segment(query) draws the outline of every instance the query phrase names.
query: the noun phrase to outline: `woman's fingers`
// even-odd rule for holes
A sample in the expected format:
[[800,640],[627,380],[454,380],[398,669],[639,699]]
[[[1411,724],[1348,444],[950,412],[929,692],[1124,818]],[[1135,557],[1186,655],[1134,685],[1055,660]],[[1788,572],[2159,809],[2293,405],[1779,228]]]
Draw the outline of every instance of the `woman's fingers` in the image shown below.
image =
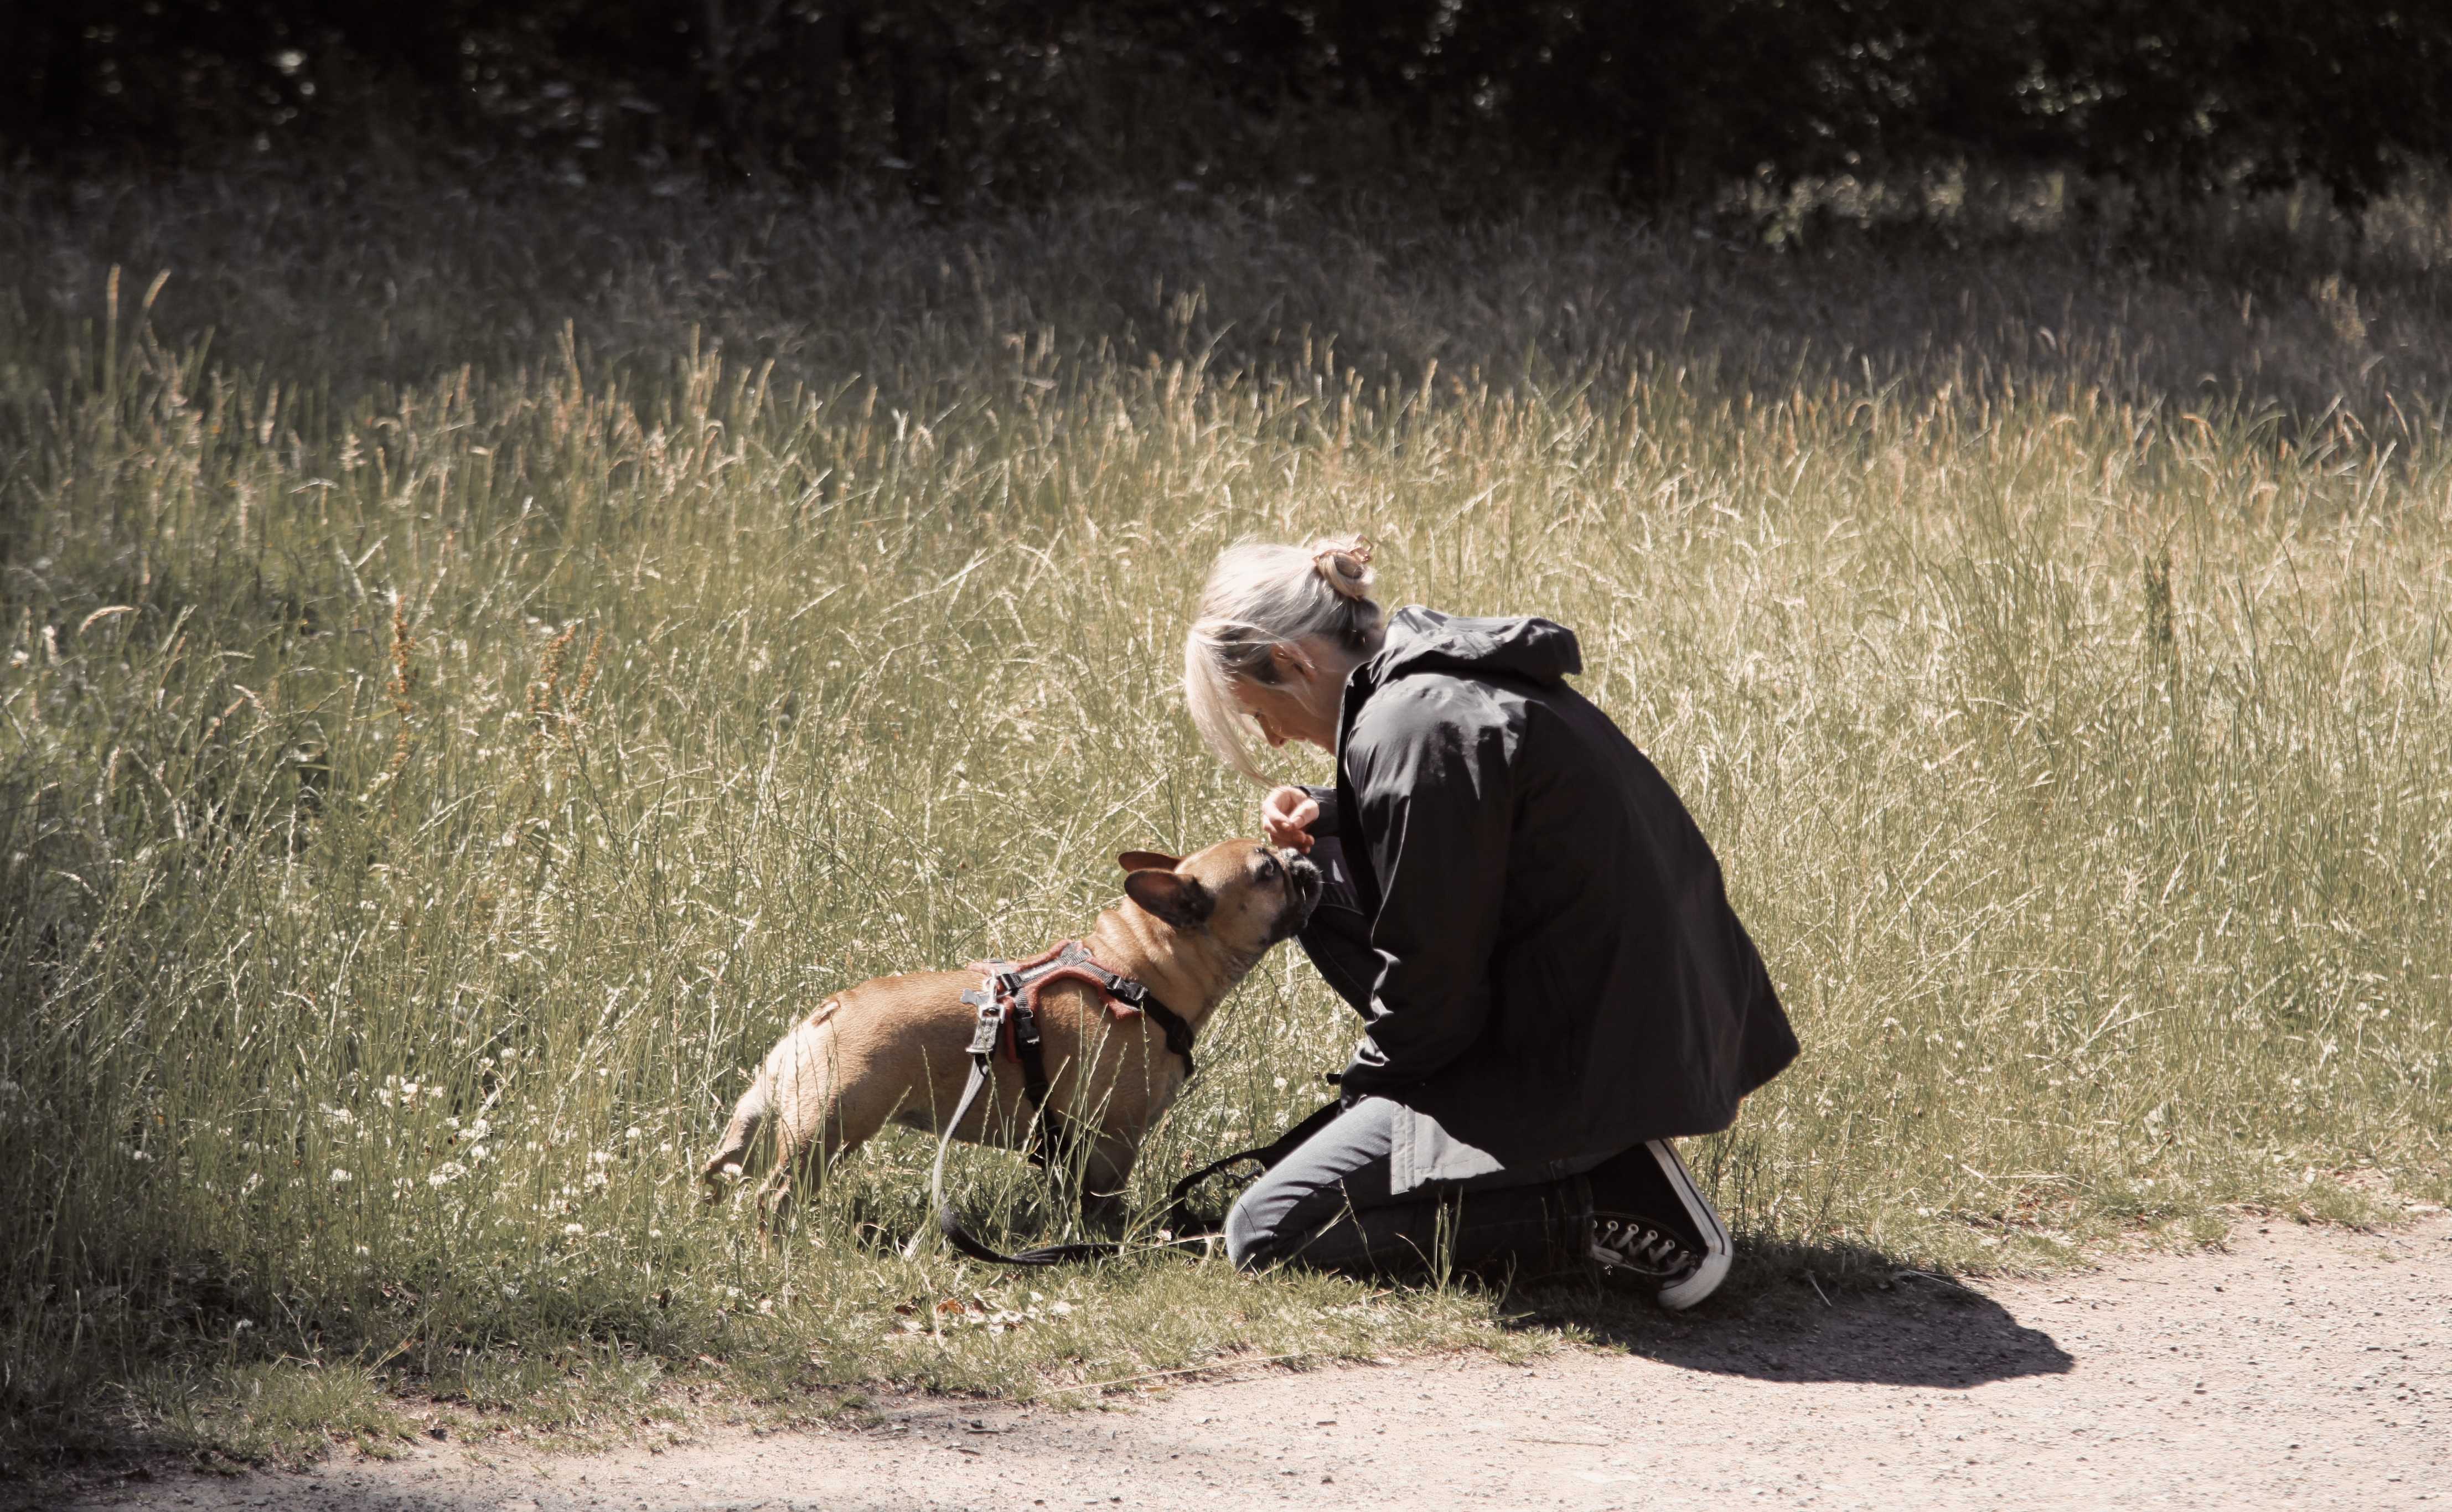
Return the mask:
[[1262,802],[1261,816],[1264,831],[1271,843],[1307,852],[1313,843],[1308,828],[1319,817],[1318,803],[1300,788],[1289,786],[1273,790]]

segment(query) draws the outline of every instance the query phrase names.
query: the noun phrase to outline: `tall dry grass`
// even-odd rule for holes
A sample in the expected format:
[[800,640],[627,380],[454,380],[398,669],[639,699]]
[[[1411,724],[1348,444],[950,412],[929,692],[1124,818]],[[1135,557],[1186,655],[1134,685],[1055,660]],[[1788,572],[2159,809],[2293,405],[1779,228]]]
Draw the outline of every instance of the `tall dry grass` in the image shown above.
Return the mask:
[[[1766,1278],[1788,1268],[2038,1265],[2117,1232],[2203,1236],[2236,1204],[2343,1218],[2452,1190],[2443,859],[2452,840],[2452,540],[2442,207],[2388,206],[2363,243],[2250,206],[2162,265],[2106,257],[2073,231],[1966,248],[1895,239],[1779,256],[1576,210],[1449,228],[1390,211],[1114,206],[947,225],[848,206],[581,197],[489,203],[448,187],[228,180],[22,197],[1,233],[0,829],[0,1169],[9,1173],[0,1402],[16,1452],[135,1433],[235,1455],[288,1452],[319,1432],[390,1433],[386,1390],[573,1428],[674,1409],[677,1378],[801,1406],[864,1382],[1029,1393],[1248,1353],[1321,1359],[1433,1343],[1533,1347],[1470,1287],[1387,1291],[1157,1260],[1016,1279],[892,1247],[922,1220],[924,1141],[890,1134],[847,1166],[772,1258],[739,1211],[697,1205],[689,1169],[771,1037],[828,991],[880,972],[1032,950],[1078,928],[1117,891],[1111,854],[1248,832],[1254,796],[1197,751],[1169,679],[1187,602],[1213,552],[1239,536],[1369,531],[1395,596],[1469,612],[1542,612],[1582,634],[1589,691],[1664,766],[1714,841],[1807,1049],[1697,1159]],[[1137,1188],[1302,1111],[1352,1029],[1298,959],[1281,952],[1233,1001]],[[1015,1158],[964,1151],[957,1178],[999,1223],[1057,1225]]]

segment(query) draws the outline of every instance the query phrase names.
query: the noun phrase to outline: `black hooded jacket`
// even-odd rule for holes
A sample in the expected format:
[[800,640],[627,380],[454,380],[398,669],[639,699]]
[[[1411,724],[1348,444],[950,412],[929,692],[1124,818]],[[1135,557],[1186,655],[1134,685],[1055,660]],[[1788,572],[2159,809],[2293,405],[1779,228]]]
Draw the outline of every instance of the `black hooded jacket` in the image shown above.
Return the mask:
[[1756,950],[1727,900],[1720,867],[1691,817],[1659,772],[1603,713],[1562,680],[1582,668],[1574,634],[1543,619],[1462,619],[1410,606],[1393,616],[1382,649],[1352,673],[1342,697],[1335,790],[1315,789],[1324,812],[1313,829],[1332,890],[1300,938],[1331,985],[1361,1012],[1369,1027],[1341,1080],[1347,1096],[1384,1095],[1418,1115],[1397,1132],[1394,1189],[1613,1153],[1648,1139],[1705,1134],[1728,1127],[1742,1097],[1785,1068],[1798,1048]]

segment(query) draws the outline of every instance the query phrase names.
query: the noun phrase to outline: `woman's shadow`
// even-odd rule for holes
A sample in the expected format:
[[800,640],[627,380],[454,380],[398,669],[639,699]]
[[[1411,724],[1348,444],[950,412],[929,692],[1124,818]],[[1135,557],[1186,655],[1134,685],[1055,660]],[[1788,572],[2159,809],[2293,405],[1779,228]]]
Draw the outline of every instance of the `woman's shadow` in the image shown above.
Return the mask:
[[1520,1287],[1511,1293],[1507,1326],[1562,1331],[1681,1367],[1786,1382],[1843,1382],[1962,1389],[2000,1380],[2068,1372],[2075,1362],[2049,1335],[2020,1323],[1998,1300],[1948,1279],[1910,1268],[1875,1249],[1849,1243],[1739,1242],[1732,1274],[1714,1296],[1690,1312],[1671,1315],[1641,1300],[1599,1291],[1590,1286]]

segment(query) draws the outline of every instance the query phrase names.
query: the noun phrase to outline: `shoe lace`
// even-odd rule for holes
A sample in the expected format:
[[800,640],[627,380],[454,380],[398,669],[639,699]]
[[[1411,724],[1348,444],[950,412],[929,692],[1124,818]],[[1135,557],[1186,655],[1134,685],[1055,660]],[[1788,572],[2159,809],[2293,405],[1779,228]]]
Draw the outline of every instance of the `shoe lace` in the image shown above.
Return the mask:
[[1591,1258],[1606,1267],[1630,1269],[1669,1278],[1692,1267],[1696,1258],[1673,1236],[1651,1225],[1597,1218],[1592,1221],[1590,1247]]

